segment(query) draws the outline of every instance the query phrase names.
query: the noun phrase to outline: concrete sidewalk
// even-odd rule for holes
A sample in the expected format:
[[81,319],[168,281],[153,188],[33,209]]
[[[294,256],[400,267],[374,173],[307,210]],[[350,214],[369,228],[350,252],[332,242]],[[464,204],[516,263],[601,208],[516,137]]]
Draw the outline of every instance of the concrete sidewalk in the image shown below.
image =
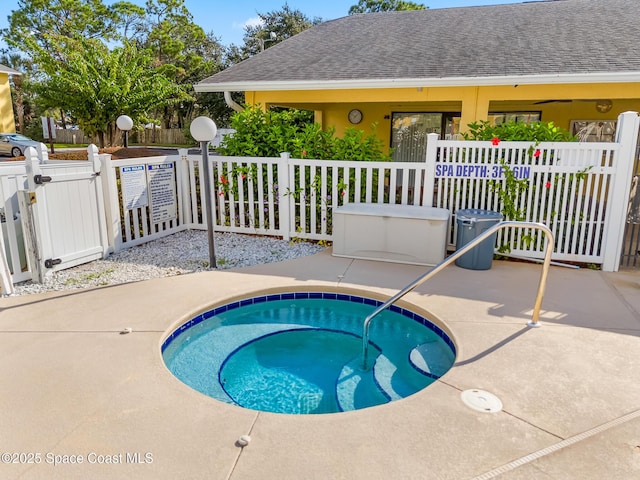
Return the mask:
[[[41,479],[95,478],[194,479],[459,479],[485,478],[518,479],[640,479],[640,272],[611,273],[551,267],[541,315],[542,329],[527,328],[542,267],[525,263],[495,262],[491,271],[472,271],[449,266],[405,299],[447,327],[459,350],[454,367],[436,383],[408,398],[382,406],[338,414],[298,416],[257,412],[221,403],[190,389],[172,376],[161,361],[160,345],[169,328],[218,303],[267,289],[344,288],[384,299],[426,271],[423,267],[337,258],[327,251],[312,257],[232,271],[212,271],[89,290],[0,299],[0,453],[0,478]],[[460,399],[461,391],[478,388],[496,395],[504,405],[500,413],[481,413],[467,407]],[[235,444],[240,435],[251,434],[252,442],[243,449]],[[118,333],[128,326],[134,330],[130,335]]]

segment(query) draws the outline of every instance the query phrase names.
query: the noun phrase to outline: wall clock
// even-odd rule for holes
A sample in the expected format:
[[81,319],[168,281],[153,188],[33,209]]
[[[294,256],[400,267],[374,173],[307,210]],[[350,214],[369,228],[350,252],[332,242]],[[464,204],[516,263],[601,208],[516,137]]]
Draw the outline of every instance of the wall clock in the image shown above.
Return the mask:
[[348,118],[350,123],[355,124],[359,124],[362,120],[363,119],[363,115],[361,111],[357,109],[352,109],[348,114]]

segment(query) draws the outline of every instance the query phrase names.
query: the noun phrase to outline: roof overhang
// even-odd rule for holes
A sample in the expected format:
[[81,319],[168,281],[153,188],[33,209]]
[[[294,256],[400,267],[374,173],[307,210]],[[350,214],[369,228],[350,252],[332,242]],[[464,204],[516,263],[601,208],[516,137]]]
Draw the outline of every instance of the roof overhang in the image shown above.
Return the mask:
[[279,81],[246,81],[210,83],[202,82],[194,85],[194,90],[199,93],[210,92],[239,91],[264,91],[337,90],[404,88],[431,87],[482,86],[519,85],[534,84],[538,85],[559,84],[614,83],[627,83],[640,82],[640,71],[638,72],[606,72],[582,74],[555,74],[511,76],[463,77],[429,78],[335,80],[301,80]]
[[0,73],[4,73],[10,75],[23,75],[19,72],[11,68],[0,64]]

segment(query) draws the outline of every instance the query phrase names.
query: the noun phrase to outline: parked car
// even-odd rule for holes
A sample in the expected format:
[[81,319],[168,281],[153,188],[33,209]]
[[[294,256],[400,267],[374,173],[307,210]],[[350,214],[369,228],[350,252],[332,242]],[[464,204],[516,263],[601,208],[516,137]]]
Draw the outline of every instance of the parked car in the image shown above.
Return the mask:
[[23,156],[26,149],[31,146],[37,148],[40,142],[35,141],[30,138],[20,134],[12,133],[0,133],[0,154],[7,155],[12,157]]

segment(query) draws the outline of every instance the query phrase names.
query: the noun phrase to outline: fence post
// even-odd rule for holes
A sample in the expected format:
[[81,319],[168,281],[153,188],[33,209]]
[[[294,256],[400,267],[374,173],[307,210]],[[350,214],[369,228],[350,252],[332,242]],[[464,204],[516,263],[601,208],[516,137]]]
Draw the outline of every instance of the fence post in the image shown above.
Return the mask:
[[100,161],[100,175],[102,178],[102,188],[104,200],[104,206],[106,223],[107,237],[110,252],[117,252],[121,249],[122,241],[122,229],[119,205],[120,205],[116,174],[110,154],[98,154],[98,147],[92,144],[87,147],[88,153],[88,157],[90,161]]
[[111,244],[109,240],[107,218],[105,203],[104,188],[104,184],[102,174],[102,164],[98,154],[97,156],[95,152],[89,153],[88,151],[88,162],[91,163],[95,175],[94,179],[96,183],[93,190],[95,194],[98,218],[100,241],[102,248],[102,254],[104,259],[112,251]]
[[287,195],[290,191],[290,178],[293,178],[293,174],[290,174],[291,165],[289,152],[283,152],[279,155],[281,159],[278,163],[278,191],[276,192],[278,200],[279,218],[279,222],[280,232],[284,240],[289,240],[291,237],[291,232],[295,230],[294,222],[290,212],[292,212],[291,203],[293,200],[293,195]]
[[429,133],[427,136],[427,144],[425,161],[426,165],[423,191],[422,206],[433,207],[433,196],[435,185],[435,168],[437,156],[437,143],[440,136],[436,133]]
[[27,191],[19,195],[20,213],[26,217],[23,223],[27,227],[24,231],[31,272],[33,280],[39,283],[43,283],[46,272],[44,260],[52,257],[52,245],[50,237],[49,219],[46,213],[46,193],[42,183],[36,183],[35,178],[42,175],[40,164],[39,152],[34,147],[28,147],[25,152],[25,167],[27,179]]
[[[47,163],[49,159],[47,146],[43,143],[39,143],[37,150],[36,148],[37,154],[37,156],[39,160],[39,163],[43,164]],[[26,151],[25,154],[26,156]]]
[[605,233],[602,271],[618,271],[624,238],[624,232],[626,224],[626,216],[634,164],[640,119],[637,112],[628,111],[619,115],[616,136],[616,142],[620,144],[613,181],[609,188],[610,196],[607,206],[606,216],[609,220],[609,227]]
[[181,222],[182,226],[187,226],[190,228],[193,222],[190,190],[188,153],[188,149],[178,149],[178,153],[180,157],[180,161],[176,162],[178,175],[178,180],[181,186],[181,196],[180,201],[182,208],[181,216],[182,220]]

